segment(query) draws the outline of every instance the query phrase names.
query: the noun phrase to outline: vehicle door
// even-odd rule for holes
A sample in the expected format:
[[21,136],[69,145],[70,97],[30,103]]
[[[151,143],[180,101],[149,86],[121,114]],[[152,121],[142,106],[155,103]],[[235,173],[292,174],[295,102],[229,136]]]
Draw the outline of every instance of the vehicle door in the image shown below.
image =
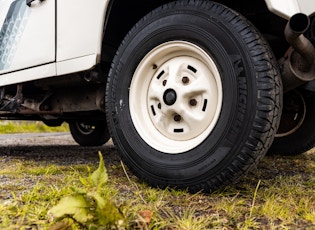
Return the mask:
[[55,0],[0,0],[0,75],[20,70],[28,69],[32,67],[36,67],[55,62],[55,40],[56,42],[55,33]]

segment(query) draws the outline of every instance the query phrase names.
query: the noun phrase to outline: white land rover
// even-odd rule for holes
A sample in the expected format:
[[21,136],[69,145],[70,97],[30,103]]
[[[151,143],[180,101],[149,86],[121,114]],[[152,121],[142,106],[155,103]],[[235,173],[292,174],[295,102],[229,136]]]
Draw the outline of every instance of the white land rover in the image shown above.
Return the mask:
[[299,154],[313,147],[315,143],[315,4],[314,0],[174,0],[0,0],[0,119],[25,120],[39,120],[48,125],[57,126],[65,122],[69,123],[72,135],[78,144],[85,146],[102,145],[112,137],[124,161],[139,178],[154,186],[165,187],[187,188],[192,192],[201,190],[208,192],[236,181],[258,162],[267,152],[292,155]]

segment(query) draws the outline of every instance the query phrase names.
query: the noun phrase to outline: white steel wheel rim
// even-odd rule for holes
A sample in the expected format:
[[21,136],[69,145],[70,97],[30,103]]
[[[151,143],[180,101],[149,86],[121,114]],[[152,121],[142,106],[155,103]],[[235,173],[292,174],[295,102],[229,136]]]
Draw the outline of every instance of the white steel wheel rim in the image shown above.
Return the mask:
[[133,76],[130,87],[129,98],[130,113],[132,121],[138,133],[141,137],[148,145],[157,150],[165,153],[174,154],[182,153],[191,150],[203,142],[207,138],[214,128],[218,120],[221,111],[222,103],[222,84],[219,71],[211,57],[199,47],[191,43],[182,41],[172,41],[160,45],[148,53],[139,64]]

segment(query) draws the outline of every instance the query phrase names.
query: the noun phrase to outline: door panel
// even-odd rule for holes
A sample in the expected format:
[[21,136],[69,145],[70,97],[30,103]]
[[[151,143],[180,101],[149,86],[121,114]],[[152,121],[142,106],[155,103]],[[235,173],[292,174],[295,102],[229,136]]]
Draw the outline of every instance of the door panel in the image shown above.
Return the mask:
[[103,36],[103,30],[106,7],[109,1],[110,0],[88,0],[89,4],[88,5],[86,0],[57,0],[57,25],[58,29],[57,36],[57,62],[63,61],[90,55],[96,55],[100,56],[101,48],[101,43]]
[[50,63],[55,62],[55,0],[33,1],[28,7],[25,0],[0,0],[0,24],[1,28],[0,33],[0,74],[11,72],[32,67],[39,66]]

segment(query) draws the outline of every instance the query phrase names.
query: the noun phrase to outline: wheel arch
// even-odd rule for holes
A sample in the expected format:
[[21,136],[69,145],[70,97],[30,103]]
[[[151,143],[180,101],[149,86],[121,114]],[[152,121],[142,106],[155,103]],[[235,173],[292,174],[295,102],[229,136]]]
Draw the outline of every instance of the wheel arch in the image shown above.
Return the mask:
[[101,54],[101,59],[103,62],[107,62],[111,63],[114,56],[118,48],[122,41],[125,36],[138,21],[148,13],[157,7],[172,0],[154,0],[150,1],[144,0],[129,1],[119,0],[110,0],[107,7],[105,16],[103,34]]
[[[166,3],[174,1],[172,0],[137,0],[133,1],[115,0],[110,0],[105,15],[103,35],[101,61],[111,63],[119,46],[126,35],[139,20],[154,9]],[[252,1],[250,0],[240,0],[236,1],[226,0],[215,0],[213,1],[224,5],[244,15],[248,19],[263,33],[269,34],[280,33],[276,35],[283,36],[283,29],[279,29],[279,26],[284,28],[286,21],[268,11],[265,0]],[[268,22],[272,23],[273,27],[268,26]],[[278,23],[274,23],[276,18]]]

